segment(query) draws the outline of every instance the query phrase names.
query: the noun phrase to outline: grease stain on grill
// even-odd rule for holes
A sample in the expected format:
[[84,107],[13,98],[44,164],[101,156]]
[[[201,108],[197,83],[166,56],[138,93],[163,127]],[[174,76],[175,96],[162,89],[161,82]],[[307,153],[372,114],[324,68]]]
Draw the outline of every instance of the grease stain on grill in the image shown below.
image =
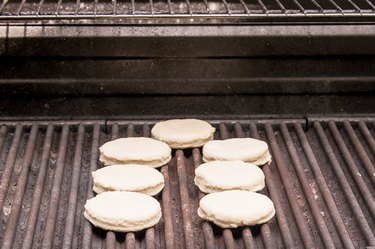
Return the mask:
[[[297,248],[309,243],[316,248],[323,248],[331,239],[336,248],[362,248],[374,245],[375,216],[363,195],[365,189],[371,197],[375,197],[375,191],[368,171],[369,161],[373,166],[375,157],[374,137],[375,133],[373,121],[367,120],[349,123],[340,121],[316,121],[309,131],[303,131],[303,121],[294,120],[276,121],[265,120],[253,121],[216,121],[212,122],[217,129],[214,139],[223,139],[233,137],[257,137],[269,143],[273,157],[273,163],[264,169],[274,182],[261,192],[270,196],[270,191],[278,197],[275,203],[278,209],[283,211],[283,220],[279,219],[278,214],[265,225],[248,228],[228,229],[224,230],[210,223],[201,220],[196,213],[200,199],[203,195],[194,184],[194,170],[202,161],[200,149],[177,151],[173,151],[173,160],[161,169],[168,178],[168,192],[156,196],[163,208],[163,217],[155,227],[141,232],[124,234],[107,232],[89,225],[90,229],[86,231],[87,222],[82,215],[86,198],[92,195],[91,174],[92,167],[102,167],[97,158],[93,158],[101,144],[116,137],[135,136],[149,136],[152,122],[133,122],[119,121],[114,123],[101,121],[89,122],[71,122],[64,127],[61,123],[47,122],[34,122],[38,126],[28,172],[26,179],[21,180],[22,171],[30,140],[32,126],[28,124],[5,122],[0,128],[0,168],[1,186],[6,186],[5,172],[9,177],[9,182],[2,201],[0,220],[0,243],[4,246],[4,234],[15,206],[22,205],[14,227],[11,248],[41,248],[43,243],[49,243],[46,233],[47,217],[54,217],[51,247],[61,249],[66,232],[72,232],[71,248],[81,248],[87,245],[85,239],[89,239],[89,248],[104,248],[111,244],[116,248],[137,248],[158,249],[174,246],[174,248],[284,248],[286,244],[293,243]],[[51,192],[59,177],[61,177],[56,213],[51,215]],[[21,203],[13,203],[21,181],[26,181]],[[284,241],[282,228],[286,221],[292,241]],[[79,179],[72,179],[76,160],[80,160]],[[76,191],[75,210],[69,210],[70,195]],[[355,196],[355,200],[348,200],[348,192],[340,184],[347,184]],[[328,193],[336,205],[333,210],[327,207]],[[337,165],[342,171],[345,179],[338,179]],[[68,228],[67,213],[74,216]],[[351,173],[347,166],[354,165],[358,170]],[[67,145],[65,158],[58,158],[64,155],[61,146]],[[321,171],[324,179],[316,178],[317,170]],[[351,209],[356,202],[360,206],[360,211]],[[40,200],[34,208],[32,201],[39,196]],[[347,148],[351,157],[343,153],[343,145]],[[319,169],[313,165],[312,157],[316,158]],[[353,177],[358,177],[357,173],[361,174],[362,184]],[[30,226],[31,218],[35,218],[35,227]],[[340,219],[345,230],[339,230]],[[325,226],[329,234],[321,234]],[[340,136],[333,134],[336,126]],[[49,128],[51,133],[48,143],[47,132]],[[328,189],[321,188],[324,180]],[[45,175],[39,175],[42,171],[45,166]],[[310,147],[313,154],[305,152]],[[366,220],[359,220],[361,213]],[[95,134],[95,122],[99,128]],[[301,179],[307,180],[304,187]],[[82,136],[81,144],[76,140]],[[56,172],[62,172],[61,176],[56,176]],[[68,135],[63,137],[64,128]],[[44,151],[50,144],[50,151]],[[167,207],[161,203],[168,201]],[[80,124],[84,129],[79,132]],[[24,242],[25,236],[30,243]],[[327,139],[328,143],[323,143],[323,139]],[[167,228],[171,233],[166,235]],[[36,194],[36,189],[42,192]],[[36,217],[31,217],[35,211]],[[98,140],[93,142],[96,135]]]

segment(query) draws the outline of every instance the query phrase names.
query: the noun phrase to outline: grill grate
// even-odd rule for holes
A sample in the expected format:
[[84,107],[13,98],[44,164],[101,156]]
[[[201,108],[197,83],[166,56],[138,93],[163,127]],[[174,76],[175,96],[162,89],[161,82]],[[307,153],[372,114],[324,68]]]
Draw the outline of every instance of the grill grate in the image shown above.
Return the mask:
[[273,159],[272,165],[263,167],[266,178],[266,188],[263,192],[275,202],[276,216],[268,223],[261,226],[239,229],[222,229],[200,220],[196,213],[199,200],[203,195],[193,184],[194,170],[202,161],[200,149],[177,151],[168,166],[160,168],[167,184],[158,199],[161,203],[163,214],[162,220],[154,227],[143,232],[122,234],[104,231],[93,227],[82,215],[84,202],[93,196],[91,172],[98,167],[98,147],[106,141],[120,137],[133,136],[150,136],[151,125],[146,122],[106,122],[98,121],[76,122],[5,122],[0,128],[0,225],[0,245],[4,248],[139,248],[153,249],[166,248],[277,248],[360,248],[375,246],[375,197],[375,122],[368,119],[353,121],[314,121],[308,131],[304,130],[305,122],[301,120],[273,120],[212,122],[218,129],[214,139],[224,139],[232,137],[256,137],[268,142]]
[[151,0],[2,0],[0,7],[0,19],[71,19],[69,20],[78,19],[121,18],[121,20],[136,18],[153,19],[161,18],[178,19],[183,19],[188,18],[191,22],[195,19],[211,19],[230,18],[250,20],[273,18],[282,21],[295,17],[307,20],[311,18],[337,18],[344,17],[369,18],[375,16],[375,1],[371,0],[359,0],[357,1],[347,0],[264,0]]

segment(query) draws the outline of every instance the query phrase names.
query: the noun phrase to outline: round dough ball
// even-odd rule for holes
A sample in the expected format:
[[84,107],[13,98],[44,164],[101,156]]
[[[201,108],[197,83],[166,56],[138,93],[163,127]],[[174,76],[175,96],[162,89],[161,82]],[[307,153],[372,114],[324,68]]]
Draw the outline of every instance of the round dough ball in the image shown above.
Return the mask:
[[121,165],[113,165],[102,168],[92,172],[93,180],[94,184],[93,189],[96,193],[100,193],[110,191],[123,191],[138,192],[153,196],[159,193],[163,189],[164,185],[164,178],[162,174],[157,170],[151,167],[145,165],[127,164]]
[[151,138],[141,137],[129,137],[127,138],[122,138],[111,141],[106,143],[100,147],[100,161],[104,163],[104,165],[121,164],[138,164],[147,165],[153,167],[160,167],[168,163],[171,159],[171,148],[165,143]]
[[152,137],[156,139],[167,143],[171,148],[176,149],[181,149],[199,147],[203,146],[207,142],[213,139],[213,135],[216,129],[208,123],[202,120],[194,119],[173,119],[170,120],[159,122],[155,124],[151,131]]
[[250,226],[265,223],[273,217],[275,213],[273,202],[266,196],[258,193],[240,190],[228,190],[230,191],[219,192],[206,195],[200,200],[198,214],[202,219],[210,221],[223,228],[235,228],[239,226]]
[[203,148],[203,161],[208,162],[217,160],[224,161],[231,161],[238,160],[251,163],[257,165],[263,165],[271,162],[271,156],[269,152],[267,143],[263,141],[257,139],[249,138],[230,138],[232,139],[221,140],[217,140],[211,141],[205,144]]
[[111,192],[106,192],[86,201],[84,215],[94,226],[107,230],[122,232],[133,232],[142,230],[153,226],[158,223],[161,217],[161,208],[159,203],[156,199],[145,194],[132,192],[115,191]]
[[195,173],[195,177],[194,182],[202,192],[207,193],[211,193],[234,189],[241,190],[254,191],[258,191],[264,188],[265,184],[265,177],[263,171],[256,165],[240,161],[213,161],[211,162],[202,164],[196,168]]

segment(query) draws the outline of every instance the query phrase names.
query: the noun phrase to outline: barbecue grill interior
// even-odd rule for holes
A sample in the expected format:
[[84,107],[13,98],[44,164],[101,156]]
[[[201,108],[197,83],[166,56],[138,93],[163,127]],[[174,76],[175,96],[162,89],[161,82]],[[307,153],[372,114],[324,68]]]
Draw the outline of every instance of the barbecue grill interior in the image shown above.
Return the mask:
[[[216,0],[92,0],[1,0],[0,8],[0,248],[140,248],[144,249],[205,248],[254,249],[273,248],[375,248],[375,125],[375,62],[375,0]],[[87,198],[93,197],[91,172],[102,166],[98,160],[98,149],[104,142],[120,137],[149,136],[153,124],[159,120],[193,117],[207,120],[217,128],[215,139],[235,137],[253,137],[267,141],[274,161],[262,168],[266,176],[266,189],[261,192],[273,199],[277,215],[265,225],[224,230],[200,219],[195,212],[202,194],[194,184],[194,170],[202,161],[200,149],[174,151],[172,161],[160,169],[166,180],[164,191],[156,197],[162,205],[163,217],[155,227],[139,233],[114,233],[93,227],[83,216],[83,206]]]

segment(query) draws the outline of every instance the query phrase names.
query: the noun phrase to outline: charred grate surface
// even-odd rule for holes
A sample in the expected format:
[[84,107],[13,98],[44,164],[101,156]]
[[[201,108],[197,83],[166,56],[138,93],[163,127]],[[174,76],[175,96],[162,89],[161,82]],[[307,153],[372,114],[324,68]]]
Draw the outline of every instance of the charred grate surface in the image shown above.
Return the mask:
[[272,165],[262,167],[266,175],[266,189],[262,192],[272,198],[276,208],[276,216],[268,223],[260,226],[238,229],[221,229],[207,222],[200,220],[196,213],[199,201],[203,195],[193,183],[194,169],[202,162],[201,149],[174,151],[172,162],[160,169],[166,180],[164,191],[157,198],[162,206],[163,216],[160,222],[154,227],[138,233],[113,233],[92,227],[82,216],[85,199],[93,197],[91,172],[101,166],[98,160],[98,147],[108,140],[128,136],[150,136],[150,130],[154,121],[147,121],[27,122],[3,122],[0,126],[0,248],[127,248],[166,249],[181,248],[247,248],[375,248],[375,212],[375,120],[368,119],[349,121],[344,120],[312,121],[307,132],[303,120],[212,121],[216,128],[215,139],[224,139],[234,137],[249,137],[260,138],[268,143],[273,157]]

